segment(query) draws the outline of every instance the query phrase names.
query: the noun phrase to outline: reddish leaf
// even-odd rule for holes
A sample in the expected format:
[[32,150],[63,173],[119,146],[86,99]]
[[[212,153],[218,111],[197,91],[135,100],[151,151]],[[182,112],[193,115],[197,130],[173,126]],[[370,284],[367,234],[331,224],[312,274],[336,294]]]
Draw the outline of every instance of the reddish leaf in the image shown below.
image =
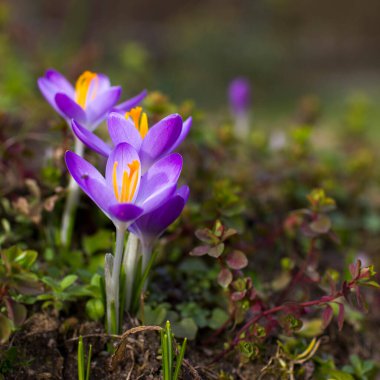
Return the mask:
[[242,291],[240,292],[233,292],[231,295],[231,300],[235,302],[242,300],[245,296],[246,295],[246,291]]
[[324,330],[330,324],[333,316],[333,310],[330,305],[327,305],[322,314],[323,326]]
[[233,276],[230,270],[226,268],[223,268],[219,273],[217,279],[218,284],[223,287],[226,288],[229,286],[232,281],[233,277]]
[[355,278],[359,277],[361,270],[361,262],[360,260],[356,260],[358,261],[349,265],[349,268],[352,278],[357,279]]
[[190,253],[191,256],[201,256],[206,255],[209,251],[210,250],[210,246],[206,245],[202,246],[199,246],[193,249]]
[[319,234],[323,234],[328,232],[330,230],[331,226],[331,222],[330,218],[326,215],[322,214],[319,214],[315,220],[309,224],[310,229],[314,232]]
[[212,257],[217,258],[223,253],[224,249],[224,243],[221,243],[213,247],[209,250],[208,255]]
[[202,228],[204,229],[199,229],[195,231],[195,236],[204,243],[208,244],[212,244],[215,243],[215,237],[211,230],[210,230],[207,228]]
[[225,230],[223,233],[222,237],[222,241],[224,241],[230,237],[238,233],[237,232],[235,229],[228,228],[230,229]]
[[344,305],[341,303],[337,303],[339,307],[338,318],[338,325],[339,331],[341,331],[343,327],[344,322],[345,310]]
[[246,256],[243,252],[235,250],[229,254],[228,255],[226,261],[227,264],[231,269],[238,270],[242,269],[248,265],[248,261]]

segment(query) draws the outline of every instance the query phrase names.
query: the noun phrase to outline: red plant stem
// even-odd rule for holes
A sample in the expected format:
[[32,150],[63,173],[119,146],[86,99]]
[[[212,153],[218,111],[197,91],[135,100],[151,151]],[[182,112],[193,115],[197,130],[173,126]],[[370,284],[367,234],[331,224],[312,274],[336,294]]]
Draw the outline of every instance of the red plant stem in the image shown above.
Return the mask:
[[315,246],[317,239],[313,237],[310,242],[310,247],[307,253],[306,258],[303,264],[300,268],[299,270],[292,279],[288,286],[285,288],[281,294],[280,299],[282,301],[294,287],[302,278],[303,277],[312,258],[315,250]]
[[[233,346],[240,340],[239,336],[243,333],[253,324],[257,322],[262,318],[272,314],[274,314],[283,310],[289,305],[284,304],[264,311],[258,315],[248,320],[238,332],[235,339],[234,338]],[[297,307],[304,308],[324,304],[331,302],[340,297],[344,296],[343,292],[342,290],[332,295],[328,296],[324,296],[318,299],[297,304]],[[350,289],[355,283],[357,279],[353,279],[348,285]]]

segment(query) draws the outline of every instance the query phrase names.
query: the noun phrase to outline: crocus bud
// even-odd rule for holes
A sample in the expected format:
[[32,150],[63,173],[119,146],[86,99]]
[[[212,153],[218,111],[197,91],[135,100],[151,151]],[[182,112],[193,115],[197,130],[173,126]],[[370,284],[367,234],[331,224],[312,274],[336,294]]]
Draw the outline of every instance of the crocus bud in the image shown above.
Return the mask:
[[229,100],[232,112],[236,115],[243,114],[247,113],[249,111],[251,100],[251,89],[249,81],[245,77],[240,77],[235,79],[230,83],[229,88]]
[[230,84],[228,93],[229,97],[230,106],[232,115],[234,118],[236,135],[243,139],[248,137],[249,130],[249,126],[250,122],[249,117],[249,111],[251,100],[251,90],[249,82],[246,78],[241,77],[233,80]]

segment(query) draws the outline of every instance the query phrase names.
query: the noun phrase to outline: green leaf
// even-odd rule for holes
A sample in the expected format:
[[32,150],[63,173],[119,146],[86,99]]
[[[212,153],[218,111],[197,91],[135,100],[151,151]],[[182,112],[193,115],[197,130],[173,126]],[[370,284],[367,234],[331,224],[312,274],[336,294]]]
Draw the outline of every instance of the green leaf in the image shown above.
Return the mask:
[[76,275],[68,275],[60,282],[60,286],[62,290],[64,290],[71,286],[78,278],[78,276]]
[[228,320],[229,316],[223,309],[219,308],[216,308],[212,310],[212,312],[211,316],[209,320],[209,324],[208,324],[210,328],[215,330],[219,328]]
[[353,376],[350,374],[337,370],[331,370],[325,375],[329,376],[326,378],[329,380],[355,380]]
[[93,235],[89,236],[85,236],[82,241],[83,247],[86,252],[91,255],[97,252],[101,251],[105,252],[109,251],[112,246],[112,233],[108,230],[101,229]]
[[167,311],[166,305],[162,304],[154,308],[148,305],[144,305],[144,321],[143,321],[145,325],[161,325],[164,321],[167,315],[168,309]]
[[10,320],[2,314],[0,314],[0,344],[5,344],[8,340],[11,334],[12,324]]
[[380,288],[380,284],[376,283],[378,282],[371,280],[369,281],[358,281],[359,284],[365,286],[371,287]]
[[27,310],[25,306],[19,303],[13,301],[12,306],[14,317],[13,321],[15,326],[17,327],[21,326],[24,322],[27,316]]
[[19,263],[23,268],[30,268],[33,264],[37,258],[38,254],[36,251],[30,250],[25,250],[27,251],[23,251],[20,255],[19,254],[15,260],[15,262]]
[[172,322],[172,330],[175,336],[181,338],[186,338],[190,340],[191,340],[195,339],[198,329],[198,328],[195,322],[192,318],[185,318],[177,322]]
[[90,299],[86,304],[86,311],[90,318],[95,321],[99,321],[104,315],[104,307],[103,302],[99,299]]

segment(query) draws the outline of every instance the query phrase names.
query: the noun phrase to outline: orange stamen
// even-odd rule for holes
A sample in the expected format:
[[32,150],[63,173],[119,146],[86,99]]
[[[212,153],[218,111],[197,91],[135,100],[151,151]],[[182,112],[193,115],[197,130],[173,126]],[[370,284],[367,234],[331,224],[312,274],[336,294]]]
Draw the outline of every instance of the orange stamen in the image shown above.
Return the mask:
[[119,195],[117,179],[117,170],[118,162],[116,161],[114,162],[113,171],[113,176],[112,174],[113,183],[114,193],[117,200],[119,200]]
[[97,74],[89,71],[85,71],[78,79],[75,86],[75,99],[78,104],[84,109],[86,109],[88,92],[93,81],[96,80],[95,84],[95,88],[92,90],[91,99],[92,100],[95,98],[97,90],[97,85],[98,83],[97,78]]
[[127,119],[131,117],[137,130],[138,130],[142,138],[146,138],[145,137],[148,131],[148,121],[146,113],[142,113],[142,108],[140,107],[135,107],[125,114],[125,116]]
[[123,172],[121,188],[121,193],[119,197],[119,189],[117,181],[117,171],[118,162],[115,162],[113,168],[113,181],[114,193],[117,200],[122,203],[126,203],[131,202],[134,196],[137,187],[138,181],[138,174],[140,165],[138,161],[136,160],[129,164],[128,165],[129,169],[129,173],[124,170]]

